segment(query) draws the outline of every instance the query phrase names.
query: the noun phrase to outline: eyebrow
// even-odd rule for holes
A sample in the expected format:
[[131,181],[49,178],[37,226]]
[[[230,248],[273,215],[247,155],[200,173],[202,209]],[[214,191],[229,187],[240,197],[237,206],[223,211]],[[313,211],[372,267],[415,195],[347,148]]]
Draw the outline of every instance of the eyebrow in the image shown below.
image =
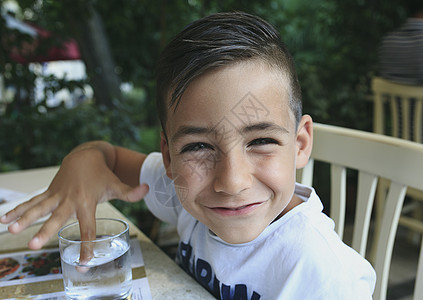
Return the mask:
[[[216,134],[217,132],[216,127],[208,127],[186,126],[185,125],[180,127],[171,139],[172,143],[184,136],[193,135],[203,135]],[[239,132],[244,134],[252,132],[269,131],[273,131],[278,132],[284,134],[288,134],[289,130],[281,126],[271,122],[262,122],[254,124],[248,125],[242,128]]]
[[184,136],[191,135],[200,135],[209,134],[215,132],[215,129],[208,127],[204,127],[188,126],[182,125],[172,137],[171,140],[173,142]]
[[288,132],[290,131],[286,128],[281,126],[274,123],[268,122],[261,122],[259,123],[258,123],[246,126],[240,131],[243,133],[247,133],[257,131],[273,131],[280,132],[284,134],[290,133]]

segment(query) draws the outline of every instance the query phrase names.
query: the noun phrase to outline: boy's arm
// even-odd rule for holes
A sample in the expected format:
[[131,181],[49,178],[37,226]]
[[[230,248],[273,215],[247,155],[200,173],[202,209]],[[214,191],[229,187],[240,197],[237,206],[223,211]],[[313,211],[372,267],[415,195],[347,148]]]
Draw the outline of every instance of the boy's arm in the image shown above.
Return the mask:
[[148,186],[139,184],[140,169],[145,159],[146,155],[120,147],[116,147],[106,142],[96,141],[82,144],[69,153],[64,159],[58,172],[49,186],[47,191],[18,206],[0,218],[0,222],[5,224],[15,221],[9,228],[10,233],[19,233],[40,218],[52,212],[50,217],[28,244],[31,249],[39,249],[73,216],[77,217],[80,223],[82,239],[87,240],[95,237],[95,213],[97,204],[113,199],[119,199],[130,202],[134,202],[143,198],[148,191]]
[[142,165],[147,155],[125,148],[119,147],[115,147],[115,162],[113,171],[120,180],[128,185],[132,187],[138,186],[140,184],[139,178]]

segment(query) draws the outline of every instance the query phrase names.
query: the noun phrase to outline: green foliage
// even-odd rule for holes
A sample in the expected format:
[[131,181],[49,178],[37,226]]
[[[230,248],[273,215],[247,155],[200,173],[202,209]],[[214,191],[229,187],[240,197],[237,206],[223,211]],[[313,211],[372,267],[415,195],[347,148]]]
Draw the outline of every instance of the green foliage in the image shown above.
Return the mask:
[[268,19],[279,28],[283,39],[293,54],[297,67],[299,79],[302,87],[304,108],[305,113],[311,114],[315,121],[366,130],[371,130],[372,126],[371,102],[366,100],[370,94],[369,87],[370,77],[377,73],[378,48],[381,38],[385,33],[401,23],[406,16],[403,4],[393,0],[382,0],[368,1],[354,0],[348,1],[326,0],[315,1],[299,0],[273,1],[276,10],[264,12]]
[[139,112],[143,110],[143,101],[139,99],[119,104],[113,109],[107,109],[103,107],[97,107],[90,103],[85,103],[71,109],[62,106],[52,109],[46,108],[42,103],[23,111],[15,110],[0,119],[0,171],[6,171],[12,169],[22,169],[54,165],[58,165],[66,154],[73,148],[81,143],[92,140],[103,140],[139,151],[157,151],[159,142],[157,127],[151,129],[147,128],[141,131],[142,123],[139,119]]

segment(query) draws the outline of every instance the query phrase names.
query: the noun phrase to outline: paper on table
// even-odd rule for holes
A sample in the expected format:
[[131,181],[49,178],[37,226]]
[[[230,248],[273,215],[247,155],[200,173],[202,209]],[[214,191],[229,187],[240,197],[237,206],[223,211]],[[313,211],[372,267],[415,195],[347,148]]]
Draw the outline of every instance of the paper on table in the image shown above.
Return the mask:
[[[33,197],[43,192],[47,189],[46,187],[35,191],[29,194],[25,194],[20,192],[14,191],[8,189],[0,188],[0,199],[4,200],[0,204],[0,216],[2,216],[6,213],[14,208],[18,205],[29,200]],[[8,225],[0,224],[0,233],[7,231]],[[40,223],[46,220],[51,215],[46,215],[48,216],[43,217],[36,221],[36,223]]]
[[[50,249],[34,250],[0,254],[0,261],[11,270],[7,272],[0,273],[0,297],[3,299],[21,299],[24,297],[46,300],[57,300],[65,299],[63,288],[63,278],[61,273],[59,251],[58,247]],[[131,258],[131,263],[133,279],[133,290],[132,299],[137,300],[144,300],[151,299],[151,294],[145,269],[143,257],[140,243],[136,238],[130,240]],[[18,290],[19,296],[15,295]]]
[[13,201],[20,198],[25,196],[27,194],[25,193],[16,191],[8,189],[2,188],[0,188],[0,204],[4,204],[2,203]]

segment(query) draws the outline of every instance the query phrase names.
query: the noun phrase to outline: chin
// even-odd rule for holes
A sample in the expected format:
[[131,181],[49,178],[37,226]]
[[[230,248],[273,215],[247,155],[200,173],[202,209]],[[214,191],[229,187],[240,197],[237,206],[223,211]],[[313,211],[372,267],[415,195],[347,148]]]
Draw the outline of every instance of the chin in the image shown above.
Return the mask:
[[[230,244],[242,244],[250,242],[257,238],[261,233],[263,231],[257,232],[251,232],[247,235],[246,236],[245,231],[249,229],[245,229],[245,230],[243,230],[243,234],[239,234],[239,232],[235,232],[228,234],[215,234],[218,236],[224,241]],[[213,231],[213,232],[217,233],[214,231]]]

